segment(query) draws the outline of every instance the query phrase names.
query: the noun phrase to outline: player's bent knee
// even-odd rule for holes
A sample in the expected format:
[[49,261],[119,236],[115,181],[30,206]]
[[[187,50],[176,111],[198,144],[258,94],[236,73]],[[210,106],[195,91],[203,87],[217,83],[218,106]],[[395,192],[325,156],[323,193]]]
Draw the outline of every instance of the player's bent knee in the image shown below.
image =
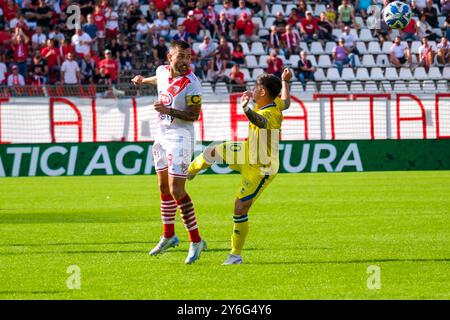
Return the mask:
[[235,204],[234,216],[235,215],[240,216],[238,215],[243,215],[247,214],[251,206],[253,201],[251,200],[243,201],[239,199],[236,199]]

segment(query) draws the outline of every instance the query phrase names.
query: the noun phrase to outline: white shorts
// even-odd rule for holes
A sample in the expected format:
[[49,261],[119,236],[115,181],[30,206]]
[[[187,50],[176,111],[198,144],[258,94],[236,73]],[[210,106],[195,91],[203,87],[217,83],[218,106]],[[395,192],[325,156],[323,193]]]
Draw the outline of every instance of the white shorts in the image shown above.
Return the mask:
[[192,158],[194,147],[194,143],[192,139],[181,136],[172,136],[168,137],[165,137],[161,139],[156,139],[153,145],[153,155],[156,173],[168,170],[168,175],[176,177],[186,178],[188,174],[188,168]]

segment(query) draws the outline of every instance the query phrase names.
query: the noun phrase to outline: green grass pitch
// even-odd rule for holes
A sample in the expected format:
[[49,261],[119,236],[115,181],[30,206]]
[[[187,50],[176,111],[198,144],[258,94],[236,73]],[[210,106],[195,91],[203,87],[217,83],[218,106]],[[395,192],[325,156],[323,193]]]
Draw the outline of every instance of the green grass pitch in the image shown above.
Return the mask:
[[[37,178],[5,178],[0,181],[0,299],[450,299],[450,171],[430,172],[392,172],[279,175],[260,197],[250,212],[250,230],[244,253],[244,266],[221,266],[229,251],[234,197],[240,175],[203,175],[188,183],[188,190],[195,204],[201,234],[207,240],[209,248],[195,265],[183,265],[188,248],[188,237],[178,214],[176,228],[181,240],[180,246],[159,257],[150,257],[147,253],[159,239],[161,227],[156,176],[140,176]],[[81,289],[69,290],[65,281],[72,275],[66,272],[70,265],[79,266],[81,274]],[[380,269],[381,289],[368,289],[369,265]]]

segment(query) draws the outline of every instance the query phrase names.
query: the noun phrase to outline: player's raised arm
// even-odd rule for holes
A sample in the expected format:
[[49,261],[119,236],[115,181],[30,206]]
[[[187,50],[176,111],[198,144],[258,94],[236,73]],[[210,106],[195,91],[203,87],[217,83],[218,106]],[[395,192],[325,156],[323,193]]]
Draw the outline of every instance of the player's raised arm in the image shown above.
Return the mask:
[[291,102],[290,100],[289,83],[292,77],[292,73],[289,68],[285,68],[281,76],[282,82],[281,99],[284,101],[285,107],[283,110],[285,110],[289,109]]
[[266,118],[263,116],[252,110],[248,105],[252,96],[251,92],[245,91],[241,97],[241,105],[247,117],[251,123],[260,128],[266,128],[267,122]]
[[157,85],[157,77],[155,76],[144,78],[144,77],[140,75],[136,75],[131,81],[132,83],[136,85],[147,84]]

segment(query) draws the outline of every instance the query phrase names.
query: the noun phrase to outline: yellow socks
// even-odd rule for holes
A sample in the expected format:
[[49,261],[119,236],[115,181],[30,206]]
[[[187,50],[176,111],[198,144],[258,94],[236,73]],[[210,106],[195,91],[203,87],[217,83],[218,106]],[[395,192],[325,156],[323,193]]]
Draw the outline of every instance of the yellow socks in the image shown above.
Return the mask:
[[235,214],[233,217],[234,221],[233,230],[233,234],[231,239],[232,245],[232,249],[231,254],[240,255],[244,245],[246,237],[248,233],[248,215],[246,214],[244,215],[236,216]]

